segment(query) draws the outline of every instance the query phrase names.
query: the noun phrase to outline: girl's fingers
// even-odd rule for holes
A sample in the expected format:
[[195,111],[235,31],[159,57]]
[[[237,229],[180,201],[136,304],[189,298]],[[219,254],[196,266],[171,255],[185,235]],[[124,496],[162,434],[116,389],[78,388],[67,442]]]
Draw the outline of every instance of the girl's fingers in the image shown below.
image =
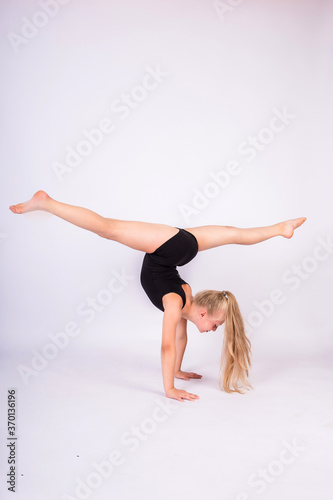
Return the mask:
[[195,399],[199,399],[199,396],[198,396],[194,394],[189,393],[185,391],[184,392],[181,397],[185,399],[191,400]]

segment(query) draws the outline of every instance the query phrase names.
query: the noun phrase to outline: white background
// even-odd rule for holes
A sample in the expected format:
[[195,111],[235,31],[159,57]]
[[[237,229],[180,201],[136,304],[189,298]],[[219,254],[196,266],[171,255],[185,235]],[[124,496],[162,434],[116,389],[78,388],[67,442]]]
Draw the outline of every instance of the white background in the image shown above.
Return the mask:
[[[53,14],[40,16],[46,1],[7,1],[1,2],[1,139],[2,162],[0,240],[1,264],[1,496],[11,498],[7,488],[7,389],[14,387],[17,392],[17,499],[105,498],[130,499],[252,499],[329,500],[332,489],[330,467],[332,439],[332,342],[331,288],[333,264],[331,195],[332,133],[332,2],[309,0],[289,2],[270,1],[216,2],[206,0],[72,1],[53,9]],[[37,212],[15,217],[7,207],[28,199],[41,188],[60,201],[86,207],[113,218],[164,223],[179,227],[219,224],[247,227],[271,224],[301,215],[309,218],[291,240],[276,238],[251,247],[228,246],[201,253],[180,272],[195,293],[204,288],[233,290],[248,324],[253,355],[252,390],[245,395],[227,394],[218,390],[217,381],[223,330],[202,336],[190,323],[183,369],[202,373],[202,380],[177,381],[176,386],[200,395],[200,401],[182,403],[165,399],[160,368],[161,312],[152,306],[138,282],[143,254],[82,230],[48,214]],[[73,148],[107,117],[115,127],[71,172],[56,175],[55,162],[65,163],[67,147]],[[125,118],[111,106],[142,84],[148,68],[159,68],[166,76],[141,102],[136,101]],[[31,369],[34,357],[70,322],[77,324],[77,333],[33,374],[22,377],[22,366]],[[239,148],[252,137],[265,137],[275,109],[293,116],[279,133],[275,132],[250,161]],[[239,170],[225,187],[218,187],[187,220],[183,209],[199,202],[197,192],[209,194],[210,173],[222,171],[230,161],[238,161]],[[79,478],[87,484],[95,462],[104,462],[115,449],[125,458],[101,483],[75,492]],[[104,301],[89,321],[77,311],[91,298]],[[115,272],[131,277],[119,285],[121,293],[104,294]],[[293,442],[299,445],[287,464],[282,459]],[[141,425],[141,437],[132,438],[132,448],[122,437],[131,435]],[[272,304],[270,295],[280,289],[281,304]],[[269,470],[267,478],[254,483],[260,469]],[[29,31],[27,22],[46,25]],[[163,404],[171,404],[172,410],[162,410]]]

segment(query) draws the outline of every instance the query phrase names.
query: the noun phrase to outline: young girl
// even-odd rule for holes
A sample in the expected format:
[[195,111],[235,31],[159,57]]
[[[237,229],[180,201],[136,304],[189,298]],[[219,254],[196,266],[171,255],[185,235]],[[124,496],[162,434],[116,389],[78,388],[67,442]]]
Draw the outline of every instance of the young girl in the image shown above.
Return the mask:
[[197,373],[181,371],[181,365],[187,341],[187,320],[193,322],[200,332],[216,331],[219,326],[225,323],[225,328],[218,385],[227,392],[237,392],[242,393],[241,388],[249,389],[251,386],[248,381],[251,349],[251,344],[245,333],[244,324],[235,296],[229,291],[206,290],[198,293],[193,297],[191,288],[180,276],[176,268],[189,262],[201,251],[228,244],[255,244],[276,236],[291,238],[295,229],[305,221],[305,217],[290,220],[265,227],[243,229],[230,226],[220,226],[214,225],[183,229],[162,224],[118,220],[103,217],[87,209],[62,203],[51,198],[43,191],[37,191],[30,201],[9,207],[11,211],[16,214],[39,210],[51,213],[75,225],[93,232],[100,236],[120,243],[145,253],[141,274],[141,283],[151,302],[163,312],[161,358],[163,383],[166,396],[181,401],[199,399],[197,395],[174,388],[174,378],[188,380],[192,378],[202,378]]

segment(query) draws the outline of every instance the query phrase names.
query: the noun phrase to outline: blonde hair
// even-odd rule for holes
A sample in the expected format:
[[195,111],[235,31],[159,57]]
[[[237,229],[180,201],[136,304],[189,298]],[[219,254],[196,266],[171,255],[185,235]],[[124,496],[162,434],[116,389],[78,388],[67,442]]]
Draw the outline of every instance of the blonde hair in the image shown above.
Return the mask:
[[229,291],[205,290],[196,294],[193,299],[194,303],[206,309],[209,317],[225,311],[225,325],[220,367],[219,376],[219,387],[223,390],[229,393],[236,392],[243,394],[242,388],[248,390],[252,387],[248,380],[251,363],[251,344],[245,333],[244,322],[235,296]]

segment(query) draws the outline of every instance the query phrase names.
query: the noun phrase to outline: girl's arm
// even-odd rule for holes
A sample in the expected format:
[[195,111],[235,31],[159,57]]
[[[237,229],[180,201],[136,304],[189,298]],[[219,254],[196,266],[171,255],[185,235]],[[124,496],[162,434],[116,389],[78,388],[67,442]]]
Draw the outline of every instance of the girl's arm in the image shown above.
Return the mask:
[[163,296],[164,315],[163,320],[162,335],[161,358],[163,382],[166,396],[181,401],[185,399],[191,400],[198,399],[198,396],[187,392],[183,390],[179,390],[174,387],[174,381],[176,361],[176,334],[177,326],[181,319],[181,299],[179,295],[172,293]]
[[181,318],[177,325],[176,332],[176,354],[175,373],[175,377],[179,371],[180,373],[183,358],[185,350],[187,343],[187,321],[185,318]]
[[175,377],[179,379],[188,380],[191,378],[196,378],[198,379],[203,376],[193,372],[186,372],[181,370],[181,366],[183,359],[184,354],[187,343],[187,320],[182,317],[177,325],[176,332],[176,354],[175,373]]

